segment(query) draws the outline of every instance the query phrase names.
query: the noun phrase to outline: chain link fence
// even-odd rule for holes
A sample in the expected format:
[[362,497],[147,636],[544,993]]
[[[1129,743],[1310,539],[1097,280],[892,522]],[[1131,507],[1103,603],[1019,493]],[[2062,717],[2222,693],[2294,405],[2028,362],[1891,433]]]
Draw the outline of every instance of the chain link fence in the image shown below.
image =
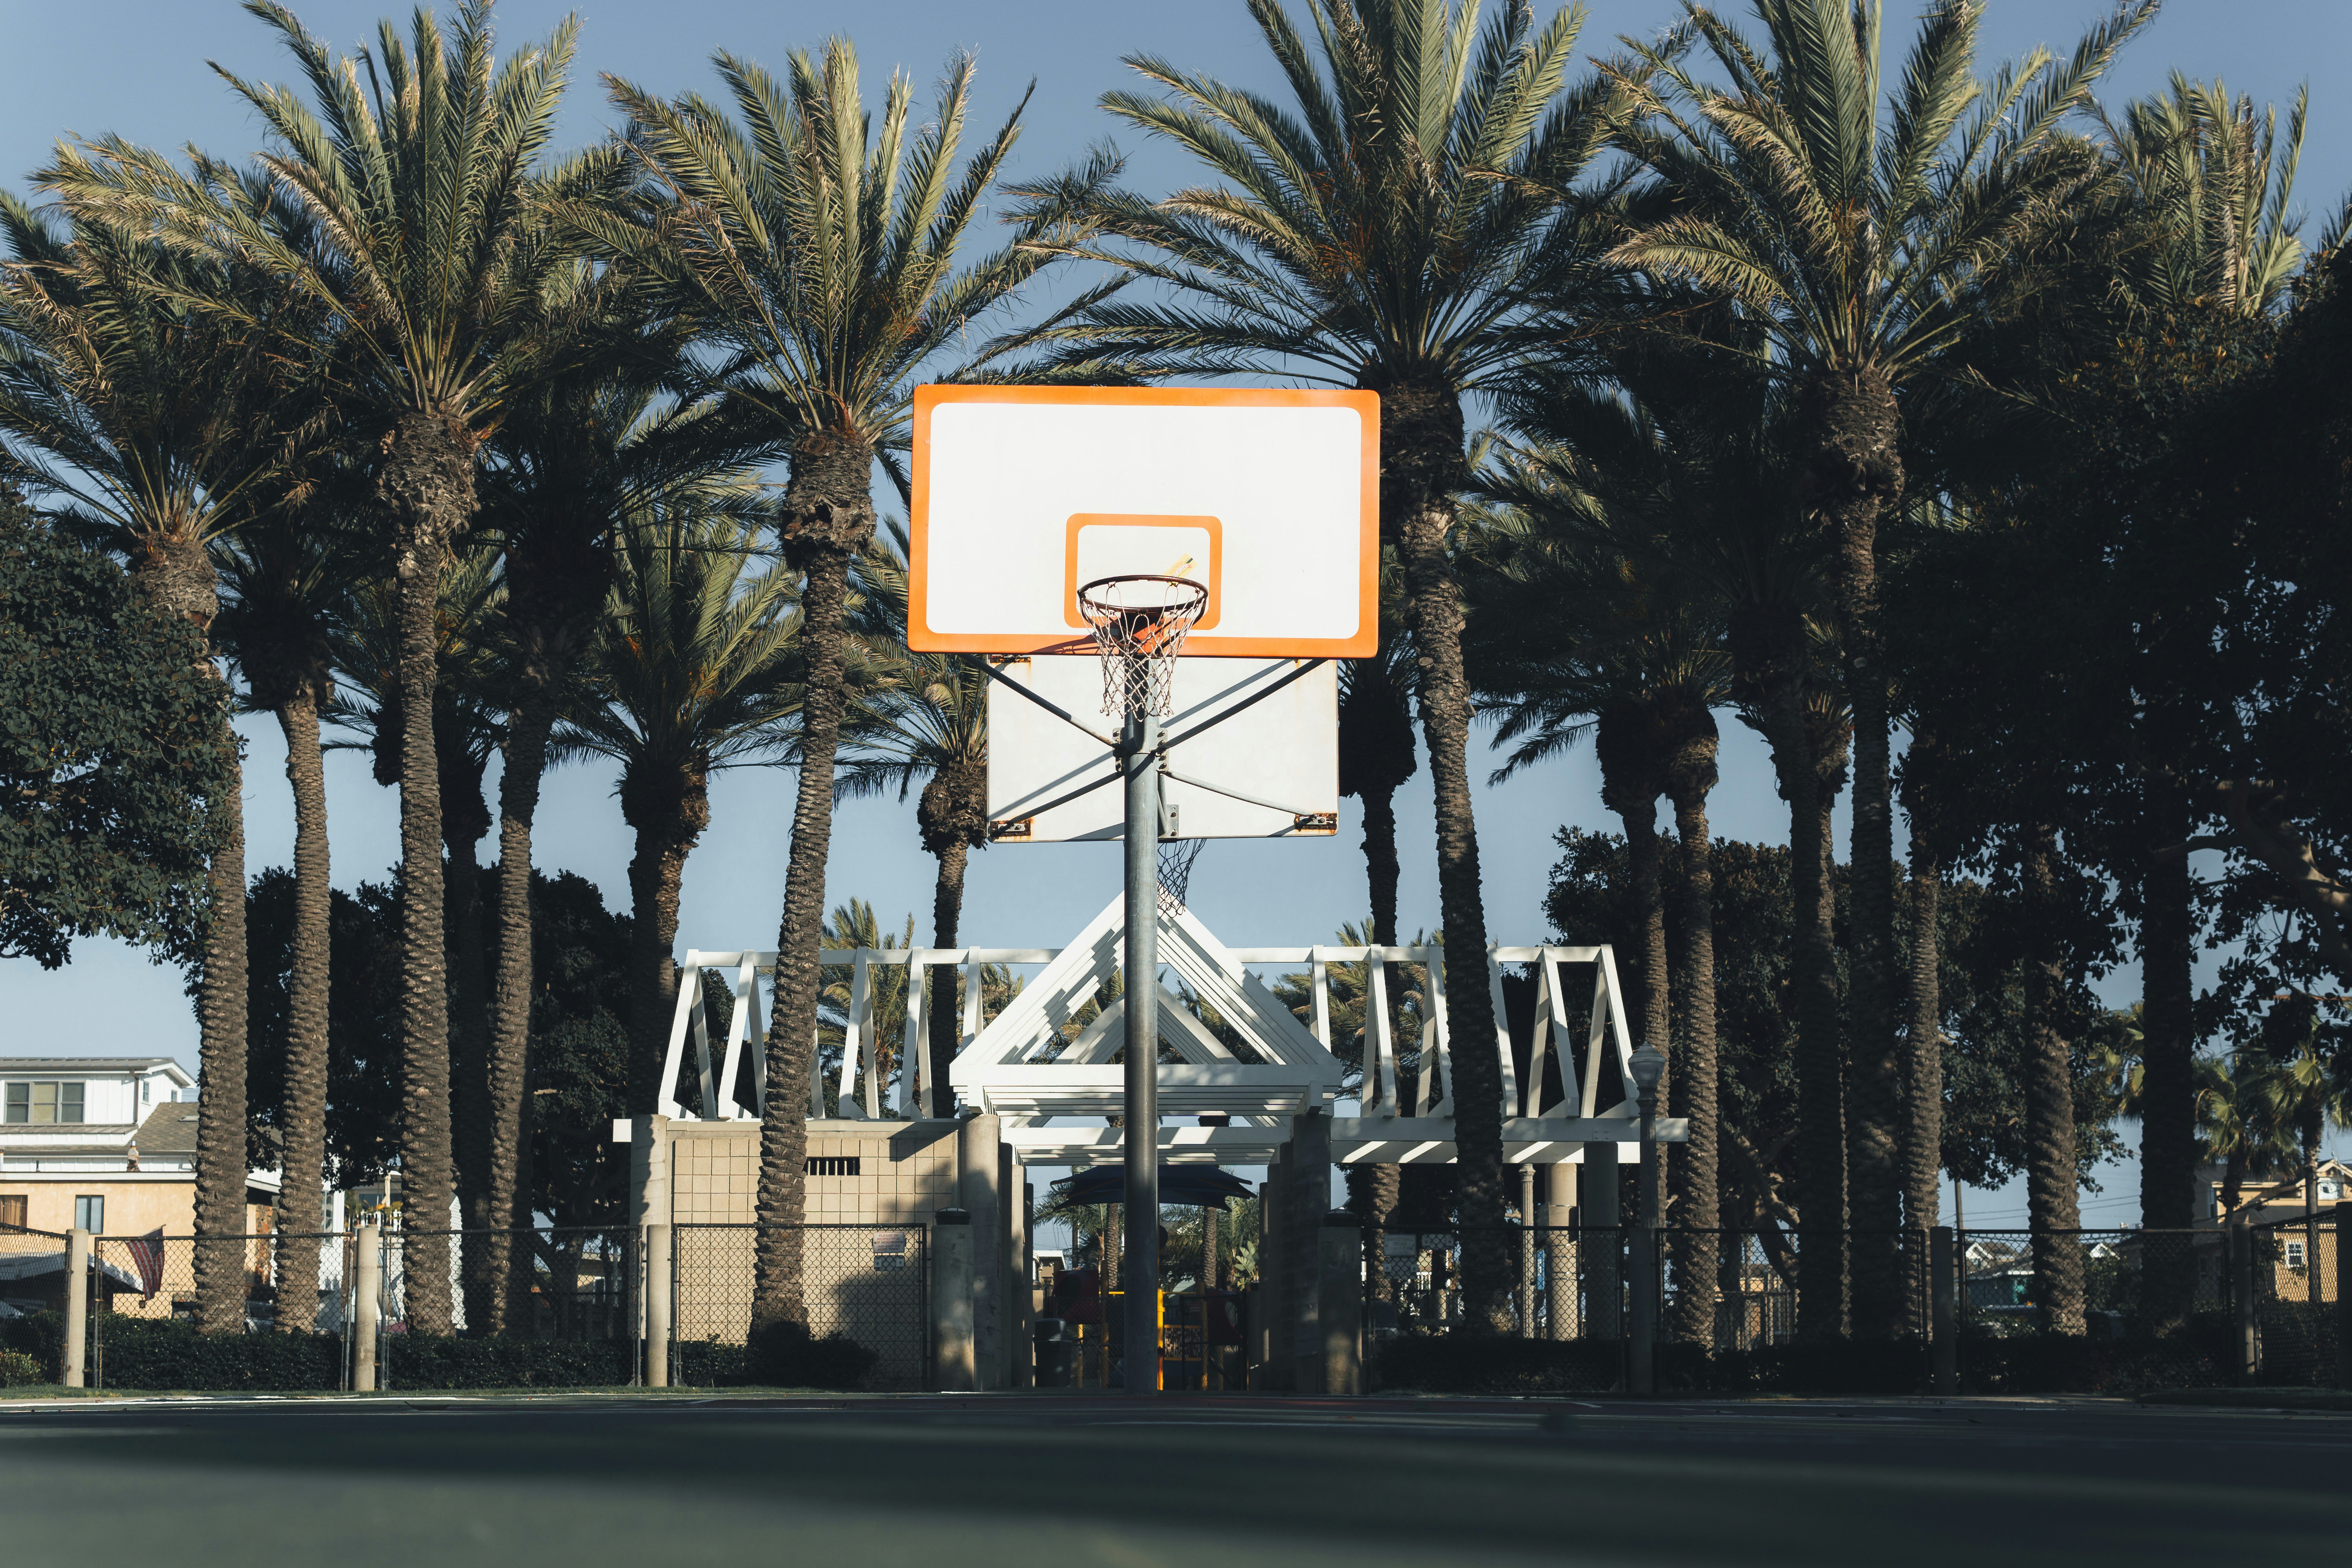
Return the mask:
[[[830,1225],[801,1226],[803,1304],[811,1337],[822,1341],[836,1335],[862,1347],[876,1358],[859,1384],[870,1389],[921,1390],[929,1384],[931,1341],[928,1235],[922,1226]],[[673,1367],[679,1381],[697,1381],[703,1368],[720,1368],[738,1359],[750,1336],[761,1227],[754,1224],[677,1224],[674,1228]]]

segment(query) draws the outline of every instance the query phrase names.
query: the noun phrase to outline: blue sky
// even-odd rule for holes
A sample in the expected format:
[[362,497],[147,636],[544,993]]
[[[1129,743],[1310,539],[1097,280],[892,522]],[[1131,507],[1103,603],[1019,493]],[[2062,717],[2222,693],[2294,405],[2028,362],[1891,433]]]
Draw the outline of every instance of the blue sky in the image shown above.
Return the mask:
[[[1138,79],[1119,60],[1140,51],[1252,88],[1279,86],[1239,0],[1181,5],[1044,0],[980,5],[908,0],[873,11],[783,4],[604,0],[578,7],[583,26],[560,140],[572,145],[600,138],[614,121],[596,73],[613,71],[659,93],[715,87],[708,56],[720,46],[780,68],[790,51],[846,29],[856,40],[872,93],[895,66],[926,90],[952,50],[973,49],[980,67],[974,135],[994,128],[1033,77],[1037,84],[1013,168],[1016,177],[1050,172],[1115,132],[1096,97]],[[0,104],[0,174],[23,191],[59,135],[120,133],[135,141],[244,156],[262,144],[258,123],[205,62],[268,80],[292,78],[270,32],[229,1],[0,0],[12,81]],[[2352,58],[2352,7],[2326,0],[2175,0],[2106,79],[2107,102],[2157,89],[2174,68],[2284,106],[2315,62]],[[68,969],[46,973],[26,960],[0,962],[0,1016],[11,1019],[0,1054],[161,1051],[194,1067],[196,1031],[178,975],[115,943],[84,942]],[[1326,840],[1211,844],[1192,875],[1192,906],[1233,944],[1307,944],[1363,912],[1360,816],[1344,801],[1340,834]],[[769,947],[775,939],[791,803],[789,776],[761,770],[724,775],[712,787],[713,822],[686,874],[680,947]],[[1561,824],[1606,827],[1589,751],[1478,793],[1478,818],[1490,932],[1505,942],[1539,942],[1552,834]],[[1060,945],[1117,889],[1116,853],[1108,846],[1001,847],[973,857],[964,918],[965,940],[994,945]],[[865,897],[894,925],[912,911],[927,941],[932,865],[916,842],[912,802],[847,803],[838,815],[828,898]],[[606,770],[575,765],[551,776],[540,821],[541,863],[589,876],[622,908],[630,846]],[[328,763],[335,883],[381,878],[396,856],[396,800],[372,782],[363,756],[343,752]],[[1787,824],[1761,745],[1727,714],[1717,832],[1729,837],[1785,843]],[[291,816],[275,725],[246,722],[249,867],[291,863]],[[1985,36],[1989,61],[2045,44],[2061,52],[2108,7],[2098,0],[1990,0]],[[2317,99],[2298,185],[2314,233],[2352,184],[2345,102]],[[1407,929],[1436,923],[1433,837],[1425,768],[1399,798],[1404,864],[1401,921]],[[1662,0],[1596,0],[1579,50],[1606,53],[1617,34],[1654,32],[1678,10]],[[361,44],[389,8],[379,0],[297,0],[310,28],[343,48]],[[1171,151],[1120,135],[1133,184],[1157,194],[1189,177]],[[509,46],[544,37],[567,7],[543,0],[505,0],[496,16]],[[2136,1218],[2137,1173],[2119,1170],[2086,1205],[2087,1225]],[[2023,1217],[2021,1189],[1971,1196],[1972,1223]],[[2137,989],[2127,971],[2103,987],[2120,1002]],[[1912,6],[1888,5],[1891,31]]]

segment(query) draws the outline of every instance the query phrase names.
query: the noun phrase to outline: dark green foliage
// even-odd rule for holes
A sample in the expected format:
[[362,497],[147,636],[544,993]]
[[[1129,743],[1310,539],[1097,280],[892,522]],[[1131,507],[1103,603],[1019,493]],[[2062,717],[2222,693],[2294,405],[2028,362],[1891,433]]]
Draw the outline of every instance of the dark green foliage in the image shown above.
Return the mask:
[[[535,989],[531,1047],[532,1206],[562,1226],[614,1223],[619,1216],[628,1152],[609,1142],[612,1119],[630,1113],[625,1089],[629,915],[608,912],[595,886],[572,873],[533,874]],[[332,895],[328,1152],[345,1184],[379,1178],[399,1148],[399,892],[395,878]],[[248,1099],[256,1130],[276,1127],[283,1113],[288,993],[291,966],[293,878],[280,868],[257,876],[248,899],[250,967]]]
[[754,1327],[742,1359],[748,1381],[763,1385],[840,1389],[854,1388],[879,1358],[876,1352],[838,1333],[814,1339],[804,1324],[782,1321]]
[[32,1356],[21,1352],[0,1350],[0,1388],[29,1386],[45,1383],[48,1381],[39,1363]]
[[[1626,1349],[1622,1342],[1592,1340],[1553,1342],[1510,1337],[1447,1334],[1402,1337],[1381,1345],[1373,1363],[1373,1384],[1379,1391],[1507,1394],[1605,1393],[1624,1386]],[[1662,1363],[1683,1346],[1660,1346]]]
[[194,628],[153,615],[114,561],[59,538],[0,488],[0,956],[30,956],[49,969],[66,963],[75,937],[103,935],[190,954],[204,917],[206,862],[218,831],[211,807],[229,788],[236,754],[223,689],[204,661],[203,640]]
[[[1969,879],[1948,879],[1938,903],[1944,1075],[1943,1167],[1970,1185],[1996,1185],[2021,1169],[2024,1152],[2023,933],[2012,898]],[[1715,955],[1723,1126],[1769,1166],[1782,1191],[1794,1190],[1797,1163],[1794,1028],[1785,1008],[1793,918],[1788,850],[1727,840],[1714,845]],[[1622,837],[1563,828],[1546,915],[1562,942],[1612,942],[1621,953],[1635,950]],[[2099,1058],[2114,1026],[2075,966],[2070,964],[2064,1029],[2074,1045],[2078,1166],[2084,1176],[2121,1146],[2113,1125],[2116,1111]],[[1678,925],[1680,859],[1668,837],[1662,862],[1671,949],[1679,953],[1686,939]],[[1725,1162],[1727,1224],[1754,1210],[1738,1152]],[[1848,911],[1848,878],[1841,867],[1834,879],[1836,921],[1843,936]],[[1619,1098],[1614,1079],[1604,1079],[1599,1105],[1604,1110]],[[1621,965],[1620,979],[1630,994],[1641,982],[1635,966]],[[2082,889],[2083,923],[2096,927],[2091,891]],[[1897,936],[1905,951],[1909,942],[1906,902]]]
[[547,1387],[607,1387],[630,1384],[635,1375],[635,1344],[629,1342],[541,1340],[512,1337],[474,1338],[409,1333],[387,1336],[388,1363],[384,1385],[394,1390]]

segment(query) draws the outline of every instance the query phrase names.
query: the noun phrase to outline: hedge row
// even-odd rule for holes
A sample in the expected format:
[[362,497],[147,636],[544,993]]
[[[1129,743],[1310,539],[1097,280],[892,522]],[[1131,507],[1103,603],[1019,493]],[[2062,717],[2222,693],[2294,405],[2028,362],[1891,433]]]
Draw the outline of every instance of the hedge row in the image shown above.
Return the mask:
[[[2165,1388],[2227,1385],[2231,1382],[2228,1316],[2210,1313],[2165,1337],[2094,1338],[2037,1334],[1963,1337],[1958,1359],[1963,1390],[1972,1394],[2132,1394]],[[1510,1395],[1595,1394],[1622,1387],[1625,1351],[1620,1342],[1551,1342],[1449,1335],[1400,1338],[1379,1346],[1372,1382],[1384,1390]],[[1660,1392],[1687,1394],[1921,1394],[1930,1388],[1931,1365],[1925,1343],[1923,1342],[1792,1344],[1716,1354],[1696,1346],[1668,1342],[1657,1346],[1656,1380]],[[2274,1352],[2284,1348],[2265,1335],[2265,1349]]]
[[[185,1321],[112,1318],[105,1322],[99,1365],[103,1385],[110,1389],[288,1392],[335,1390],[342,1384],[343,1342],[339,1335],[250,1334],[203,1335]],[[432,1391],[495,1388],[576,1388],[627,1385],[634,1375],[634,1346],[627,1342],[400,1334],[388,1336],[384,1384],[394,1390]],[[688,1343],[678,1346],[673,1379],[681,1384],[854,1387],[877,1359],[873,1352],[838,1335],[814,1341],[802,1329],[786,1328],[760,1337],[752,1354],[740,1345]],[[64,1358],[63,1315],[47,1312],[0,1321],[0,1354],[14,1354],[31,1369],[25,1381],[60,1381]]]

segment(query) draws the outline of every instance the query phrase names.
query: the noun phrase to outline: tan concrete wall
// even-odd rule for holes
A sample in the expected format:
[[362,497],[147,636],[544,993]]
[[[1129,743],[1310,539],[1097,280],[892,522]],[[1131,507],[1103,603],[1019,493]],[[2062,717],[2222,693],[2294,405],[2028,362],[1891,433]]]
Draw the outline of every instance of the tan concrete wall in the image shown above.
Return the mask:
[[[828,1120],[808,1123],[808,1153],[811,1160],[855,1157],[861,1163],[857,1176],[813,1174],[807,1178],[807,1221],[812,1224],[926,1224],[935,1210],[955,1204],[959,1179],[956,1125],[953,1121],[876,1122]],[[759,1165],[759,1125],[754,1122],[668,1122],[671,1221],[677,1224],[749,1224],[754,1220]]]

